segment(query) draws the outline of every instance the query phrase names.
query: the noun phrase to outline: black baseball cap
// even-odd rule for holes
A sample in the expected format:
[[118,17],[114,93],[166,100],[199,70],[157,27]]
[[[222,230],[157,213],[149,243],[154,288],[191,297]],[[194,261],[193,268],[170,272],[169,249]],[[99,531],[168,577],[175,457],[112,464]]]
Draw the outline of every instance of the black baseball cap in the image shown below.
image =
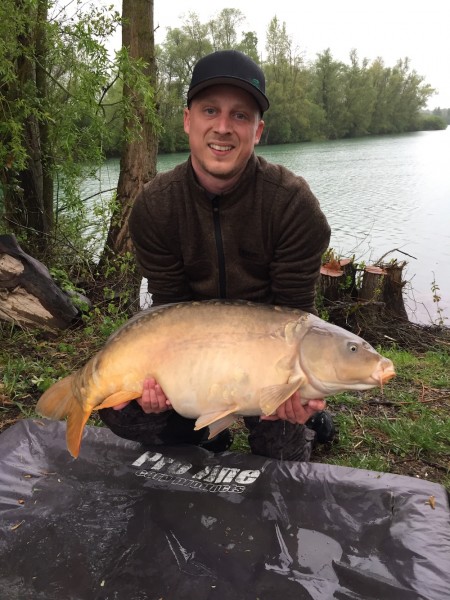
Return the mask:
[[194,67],[191,81],[187,96],[188,106],[194,96],[204,89],[211,86],[221,84],[233,85],[246,91],[254,97],[260,109],[262,115],[269,107],[269,102],[265,94],[265,79],[263,71],[252,59],[240,51],[232,50],[224,50],[211,53],[200,59]]

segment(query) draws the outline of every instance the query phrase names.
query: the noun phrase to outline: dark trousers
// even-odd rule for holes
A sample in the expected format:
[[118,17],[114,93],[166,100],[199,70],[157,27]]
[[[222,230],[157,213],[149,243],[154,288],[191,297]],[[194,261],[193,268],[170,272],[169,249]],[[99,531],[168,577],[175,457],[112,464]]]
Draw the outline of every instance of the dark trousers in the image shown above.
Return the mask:
[[[189,444],[200,445],[207,440],[209,434],[208,427],[198,431],[194,430],[195,420],[184,418],[174,411],[170,410],[159,414],[146,414],[134,400],[121,410],[105,409],[99,411],[99,415],[103,422],[119,437],[139,442],[145,445],[162,445]],[[312,430],[302,425],[294,425],[286,421],[262,421],[257,417],[245,417],[244,421],[249,433],[248,440],[252,453],[274,459],[281,460],[309,461],[315,434]]]

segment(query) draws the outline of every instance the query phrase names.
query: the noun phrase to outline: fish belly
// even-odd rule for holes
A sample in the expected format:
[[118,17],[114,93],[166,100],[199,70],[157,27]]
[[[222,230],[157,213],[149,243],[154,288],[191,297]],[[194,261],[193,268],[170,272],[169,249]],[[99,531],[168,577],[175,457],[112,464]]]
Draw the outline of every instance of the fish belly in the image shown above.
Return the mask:
[[262,388],[286,383],[292,373],[283,365],[296,363],[293,351],[283,342],[266,339],[250,340],[230,340],[227,344],[222,338],[221,345],[204,343],[200,346],[194,347],[190,343],[188,348],[180,348],[178,357],[174,357],[173,368],[168,369],[163,367],[158,374],[158,380],[175,410],[187,418],[195,418],[208,413],[230,410],[239,415],[262,415],[260,393]]

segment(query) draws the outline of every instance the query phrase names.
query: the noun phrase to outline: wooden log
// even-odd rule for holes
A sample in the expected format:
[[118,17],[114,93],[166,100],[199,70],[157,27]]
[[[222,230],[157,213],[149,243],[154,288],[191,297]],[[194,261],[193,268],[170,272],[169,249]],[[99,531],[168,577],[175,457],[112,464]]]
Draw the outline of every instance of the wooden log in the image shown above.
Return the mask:
[[48,330],[65,329],[78,317],[79,311],[64,291],[55,283],[45,265],[27,254],[22,250],[13,235],[0,235],[0,319],[17,323],[24,326],[31,325],[43,328]]

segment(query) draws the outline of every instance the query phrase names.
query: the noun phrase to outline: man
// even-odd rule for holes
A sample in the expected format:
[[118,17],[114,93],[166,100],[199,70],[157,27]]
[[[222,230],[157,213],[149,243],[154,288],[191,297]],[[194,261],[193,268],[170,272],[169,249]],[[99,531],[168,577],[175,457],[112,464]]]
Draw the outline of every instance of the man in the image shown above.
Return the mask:
[[[269,108],[263,71],[249,57],[237,51],[227,50],[213,53],[202,58],[194,68],[184,113],[184,129],[189,138],[190,158],[170,171],[159,174],[147,184],[136,200],[130,219],[130,230],[140,271],[147,278],[154,305],[193,300],[220,299],[238,299],[290,306],[314,313],[315,287],[320,272],[321,256],[329,245],[330,229],[316,199],[305,181],[279,165],[274,165],[255,155],[254,146],[259,143],[264,128],[263,113]],[[151,379],[144,382],[142,399],[100,412],[101,418],[118,435],[147,444],[176,443],[194,443],[214,451],[228,449],[232,440],[228,430],[206,443],[207,431],[193,431],[194,422],[175,413],[159,384]],[[292,460],[309,460],[315,432],[304,424],[321,425],[320,437],[331,437],[333,428],[322,399],[312,400],[304,407],[297,393],[285,402],[274,415],[265,418],[253,417],[245,419],[252,452],[273,458]]]

